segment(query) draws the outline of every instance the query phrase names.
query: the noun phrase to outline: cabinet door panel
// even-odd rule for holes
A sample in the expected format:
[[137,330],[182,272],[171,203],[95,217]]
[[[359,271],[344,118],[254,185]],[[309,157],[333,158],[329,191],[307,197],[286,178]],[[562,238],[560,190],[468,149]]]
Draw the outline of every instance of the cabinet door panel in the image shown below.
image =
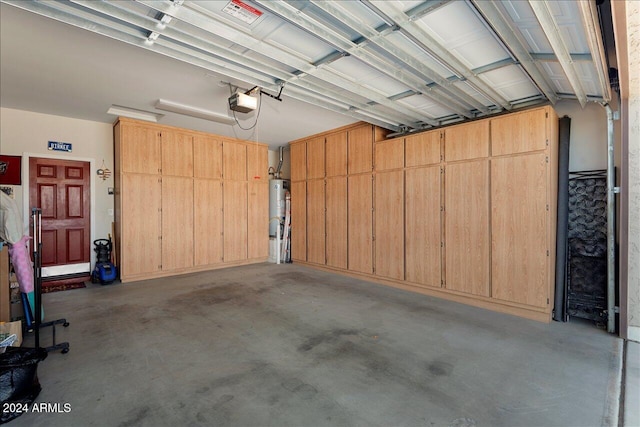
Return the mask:
[[247,145],[247,179],[251,182],[260,182],[267,183],[269,175],[268,174],[268,150],[267,146],[254,144],[254,145]]
[[163,130],[161,134],[162,144],[162,174],[165,176],[174,176],[193,177],[193,135],[175,131],[169,131]]
[[549,296],[548,272],[547,240],[546,181],[547,171],[546,156],[542,153],[507,158],[493,159],[491,167],[492,235],[492,297],[499,299],[540,307],[546,307]]
[[444,157],[446,161],[450,161],[485,158],[489,155],[489,122],[486,120],[451,127],[444,130]]
[[392,140],[375,143],[375,170],[378,171],[393,169],[403,168],[405,159],[404,156],[404,138],[398,138]]
[[248,258],[257,258],[268,257],[269,233],[268,218],[269,220],[269,189],[267,181],[263,182],[249,182],[248,187]]
[[160,271],[162,261],[161,226],[161,183],[158,175],[122,174],[122,211],[126,213],[123,217],[121,235],[126,237],[121,239],[121,274],[123,278],[135,275]]
[[324,265],[326,261],[325,256],[325,185],[324,180],[309,180],[307,183],[307,261]]
[[157,129],[129,123],[120,123],[121,131],[120,157],[122,164],[122,172],[130,172],[150,174],[159,174],[161,166],[161,146],[160,133]]
[[347,177],[334,177],[327,179],[326,186],[326,264],[333,267],[347,269]]
[[405,243],[406,281],[436,287],[441,287],[441,170],[439,165],[429,167],[406,170],[405,211]]
[[301,142],[299,143],[291,144],[290,147],[291,175],[291,181],[300,181],[306,179],[306,143]]
[[223,259],[223,204],[222,181],[218,180],[200,179],[195,179],[194,184],[194,194],[195,198],[194,211],[194,265],[198,266],[222,263]]
[[194,158],[194,177],[201,178],[222,179],[222,142],[219,138],[200,135],[196,135],[193,142]]
[[372,127],[368,125],[348,131],[348,174],[354,174],[372,171],[373,155],[373,132]]
[[367,174],[348,177],[348,269],[354,271],[371,274],[373,270],[372,235],[373,231],[372,204],[373,189],[372,188],[372,175]]
[[446,165],[445,173],[445,281],[447,289],[478,295],[489,296],[489,176],[489,165],[487,160]]
[[247,183],[239,181],[225,181],[223,185],[224,221],[224,262],[243,260],[247,258]]
[[375,177],[375,271],[376,275],[402,280],[404,279],[404,172],[400,171],[377,173]]
[[499,118],[491,119],[491,139],[492,155],[496,156],[499,155],[521,153],[538,150],[544,150],[546,147],[546,135],[547,109],[543,108],[530,111],[508,115]]
[[323,178],[325,175],[325,142],[324,137],[313,139],[307,142],[307,167],[307,179]]
[[328,135],[326,138],[325,146],[326,160],[325,164],[327,177],[346,175],[347,173],[347,132],[339,132],[339,133]]
[[292,260],[306,261],[307,249],[307,244],[306,235],[307,231],[306,222],[306,204],[307,200],[306,195],[306,181],[291,182],[291,256]]
[[223,175],[225,180],[247,181],[247,154],[246,145],[229,141],[223,141]]
[[168,270],[179,269],[192,267],[194,262],[193,249],[193,178],[163,176],[162,181],[162,270]]
[[405,144],[406,166],[409,167],[435,164],[440,162],[441,152],[440,146],[441,138],[441,131],[436,131],[426,132],[411,136],[407,136],[405,139]]

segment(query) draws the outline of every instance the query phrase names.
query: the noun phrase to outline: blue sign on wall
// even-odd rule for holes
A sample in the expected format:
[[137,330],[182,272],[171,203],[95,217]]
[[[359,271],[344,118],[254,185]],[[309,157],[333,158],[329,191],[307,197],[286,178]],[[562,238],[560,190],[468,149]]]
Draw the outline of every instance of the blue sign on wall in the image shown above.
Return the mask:
[[72,152],[72,144],[70,143],[59,142],[53,141],[48,141],[48,150],[59,151]]

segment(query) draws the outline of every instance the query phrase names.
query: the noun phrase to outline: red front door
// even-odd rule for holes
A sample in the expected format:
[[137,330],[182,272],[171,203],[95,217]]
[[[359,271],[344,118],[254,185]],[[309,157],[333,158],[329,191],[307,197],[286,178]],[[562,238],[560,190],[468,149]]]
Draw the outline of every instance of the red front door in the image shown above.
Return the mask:
[[30,158],[29,168],[30,180],[30,207],[39,207],[42,211],[42,254],[43,277],[83,273],[89,273],[90,269],[90,164],[86,162],[39,158]]

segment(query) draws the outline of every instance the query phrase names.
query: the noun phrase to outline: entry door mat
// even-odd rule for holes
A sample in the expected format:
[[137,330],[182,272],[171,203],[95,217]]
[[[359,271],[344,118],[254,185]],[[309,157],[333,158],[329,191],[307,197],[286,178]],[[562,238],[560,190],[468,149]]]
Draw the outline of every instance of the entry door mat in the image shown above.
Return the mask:
[[89,276],[83,275],[79,276],[53,279],[54,280],[44,280],[42,283],[42,293],[48,293],[82,288],[86,288],[85,281],[90,280]]

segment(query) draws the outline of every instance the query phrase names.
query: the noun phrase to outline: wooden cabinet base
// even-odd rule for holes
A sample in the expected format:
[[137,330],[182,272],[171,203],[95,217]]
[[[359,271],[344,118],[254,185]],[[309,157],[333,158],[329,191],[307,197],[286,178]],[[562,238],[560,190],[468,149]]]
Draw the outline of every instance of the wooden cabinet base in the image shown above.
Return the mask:
[[371,274],[360,273],[328,267],[323,265],[299,261],[295,263],[317,269],[355,278],[425,295],[439,298],[467,305],[525,318],[540,322],[549,323],[551,320],[551,308],[543,309],[519,304],[496,300],[488,297],[484,297],[457,292],[442,288],[419,285],[403,281],[382,278]]
[[151,279],[167,277],[206,271],[211,271],[231,267],[253,264],[262,263],[267,261],[269,257],[261,257],[263,258],[248,259],[204,266],[191,267],[187,269],[181,269],[157,272],[149,274],[144,274],[132,275],[121,277],[121,282],[125,283],[141,281]]

